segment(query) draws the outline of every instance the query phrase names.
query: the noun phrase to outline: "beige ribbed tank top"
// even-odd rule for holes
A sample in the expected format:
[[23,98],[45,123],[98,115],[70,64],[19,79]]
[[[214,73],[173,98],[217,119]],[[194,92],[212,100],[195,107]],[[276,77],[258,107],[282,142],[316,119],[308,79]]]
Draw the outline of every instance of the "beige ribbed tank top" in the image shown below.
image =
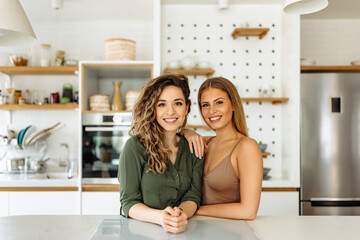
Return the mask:
[[[203,179],[202,196],[202,204],[205,205],[213,204],[226,203],[240,202],[240,190],[239,188],[240,182],[234,171],[233,167],[231,163],[231,156],[233,152],[238,144],[244,137],[237,142],[232,150],[229,155],[224,158],[220,163],[204,175]],[[214,137],[211,137],[208,142],[209,143]]]

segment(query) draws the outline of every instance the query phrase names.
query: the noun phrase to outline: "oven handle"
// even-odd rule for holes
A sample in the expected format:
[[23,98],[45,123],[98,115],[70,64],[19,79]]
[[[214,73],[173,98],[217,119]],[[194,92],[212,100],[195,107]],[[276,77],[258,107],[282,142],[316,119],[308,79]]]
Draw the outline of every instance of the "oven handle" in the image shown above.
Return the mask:
[[130,129],[130,127],[85,127],[85,131],[88,132],[94,132],[101,131],[105,132],[118,131],[129,131]]

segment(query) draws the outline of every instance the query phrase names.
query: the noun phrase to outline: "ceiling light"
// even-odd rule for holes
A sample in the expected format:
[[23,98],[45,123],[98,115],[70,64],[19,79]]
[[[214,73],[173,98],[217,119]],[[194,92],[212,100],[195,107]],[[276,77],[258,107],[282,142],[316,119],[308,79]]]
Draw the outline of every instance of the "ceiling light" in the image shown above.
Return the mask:
[[307,14],[316,12],[321,10],[328,6],[328,0],[285,0],[283,9],[285,13],[294,14]]
[[57,10],[62,9],[63,7],[63,0],[52,0],[52,8],[53,8]]
[[229,7],[229,0],[219,0],[218,3],[219,9],[223,9],[221,10],[226,9]]
[[36,37],[29,21],[19,1],[20,0],[0,0],[0,46],[7,47],[15,47],[19,46],[30,45],[36,43]]

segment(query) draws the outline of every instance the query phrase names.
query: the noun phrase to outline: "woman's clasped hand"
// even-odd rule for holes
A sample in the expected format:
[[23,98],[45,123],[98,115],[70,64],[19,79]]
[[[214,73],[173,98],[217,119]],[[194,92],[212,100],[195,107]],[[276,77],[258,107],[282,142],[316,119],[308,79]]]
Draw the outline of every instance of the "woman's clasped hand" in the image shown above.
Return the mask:
[[180,233],[184,231],[185,231],[188,221],[188,217],[179,207],[175,207],[173,208],[169,206],[162,211],[161,216],[161,222],[160,224],[166,232],[176,233]]

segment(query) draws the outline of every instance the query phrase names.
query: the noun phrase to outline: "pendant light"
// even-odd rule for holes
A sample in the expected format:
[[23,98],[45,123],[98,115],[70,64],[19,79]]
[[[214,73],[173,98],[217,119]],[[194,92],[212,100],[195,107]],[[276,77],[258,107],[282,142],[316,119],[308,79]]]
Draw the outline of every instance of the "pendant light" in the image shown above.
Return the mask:
[[285,0],[283,9],[285,13],[294,14],[307,14],[316,12],[321,10],[328,6],[328,0]]
[[0,0],[0,46],[5,47],[15,47],[34,44],[37,40],[31,25],[19,1],[20,0]]

